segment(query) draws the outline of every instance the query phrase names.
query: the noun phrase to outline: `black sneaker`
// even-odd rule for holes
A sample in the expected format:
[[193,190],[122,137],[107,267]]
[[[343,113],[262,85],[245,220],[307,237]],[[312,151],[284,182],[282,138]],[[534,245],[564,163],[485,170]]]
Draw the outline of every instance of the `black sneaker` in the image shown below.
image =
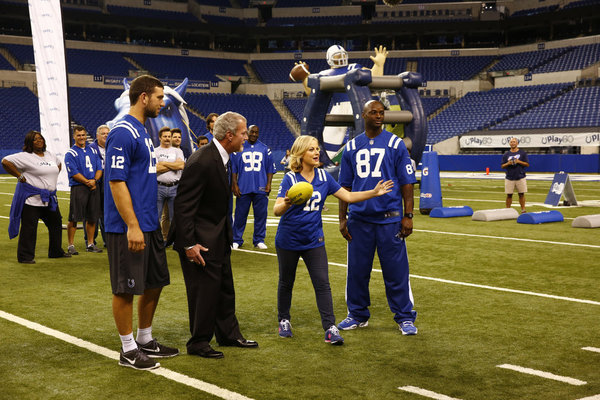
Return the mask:
[[135,349],[125,353],[121,348],[120,355],[119,365],[132,368],[139,370],[151,370],[160,367],[160,363],[158,363],[152,360],[144,353],[138,349]]
[[104,250],[98,248],[95,244],[89,244],[87,247],[87,252],[100,253]]
[[154,339],[144,345],[136,342],[141,352],[151,358],[165,358],[177,356],[179,354],[179,350],[175,348],[168,347],[157,342],[158,340]]

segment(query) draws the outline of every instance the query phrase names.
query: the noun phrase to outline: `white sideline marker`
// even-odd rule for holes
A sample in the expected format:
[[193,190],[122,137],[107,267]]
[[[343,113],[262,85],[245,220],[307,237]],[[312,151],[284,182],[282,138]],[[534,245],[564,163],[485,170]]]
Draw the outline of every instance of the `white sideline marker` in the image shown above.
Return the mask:
[[596,395],[595,395],[583,398],[577,399],[578,400],[600,400],[600,394]]
[[401,390],[437,400],[461,400],[444,395],[424,389],[412,386],[402,386],[397,389]]
[[583,347],[582,350],[584,350],[594,352],[600,353],[600,348],[590,347]]
[[556,375],[548,372],[533,369],[514,365],[508,364],[503,364],[501,365],[497,365],[497,367],[511,370],[536,376],[544,378],[558,381],[578,386],[585,385],[588,383],[574,378]]
[[[0,318],[10,321],[28,328],[82,348],[117,361],[119,360],[119,352],[114,351],[73,336],[39,324],[0,310]],[[205,392],[220,398],[227,400],[253,400],[240,394],[217,386],[162,367],[153,370],[147,371],[149,372]]]

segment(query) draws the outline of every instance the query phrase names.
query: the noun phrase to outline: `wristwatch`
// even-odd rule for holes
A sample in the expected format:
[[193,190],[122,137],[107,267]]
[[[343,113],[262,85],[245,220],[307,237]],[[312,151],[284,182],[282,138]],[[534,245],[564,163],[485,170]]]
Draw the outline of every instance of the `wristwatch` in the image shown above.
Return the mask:
[[408,217],[406,218],[412,219],[413,217],[413,213],[404,213],[404,217]]

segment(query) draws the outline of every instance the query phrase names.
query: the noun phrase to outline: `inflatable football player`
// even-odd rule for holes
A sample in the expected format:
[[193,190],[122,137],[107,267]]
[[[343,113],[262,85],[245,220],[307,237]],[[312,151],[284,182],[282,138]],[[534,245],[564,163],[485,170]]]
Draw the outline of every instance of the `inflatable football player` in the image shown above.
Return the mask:
[[[318,73],[319,76],[332,76],[344,74],[354,69],[369,69],[357,63],[348,64],[348,54],[342,46],[338,45],[333,45],[327,50],[326,57],[327,63],[331,68]],[[326,153],[328,157],[332,160],[342,145],[345,141],[348,128],[344,127],[325,127],[323,131],[323,140]],[[335,93],[332,98],[330,114],[352,114],[352,108],[346,93]],[[372,76],[383,76],[384,70],[384,66],[388,53],[386,47],[380,46],[374,49],[375,55],[369,57],[373,62],[373,67],[370,69]],[[307,84],[308,76],[303,82],[306,93],[310,96],[310,89]]]

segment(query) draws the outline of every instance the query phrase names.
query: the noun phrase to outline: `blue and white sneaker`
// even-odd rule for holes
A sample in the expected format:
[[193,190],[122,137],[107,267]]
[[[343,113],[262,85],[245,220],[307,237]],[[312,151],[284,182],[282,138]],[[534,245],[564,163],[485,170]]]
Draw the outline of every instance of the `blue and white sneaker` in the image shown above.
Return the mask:
[[351,330],[353,329],[367,327],[368,325],[368,321],[361,322],[357,320],[350,316],[346,318],[337,325],[338,328],[342,330]]
[[284,319],[279,322],[279,336],[283,338],[288,338],[293,336],[291,328],[291,324],[289,320]]
[[344,341],[344,340],[341,336],[338,329],[335,325],[332,325],[325,333],[325,342],[334,345],[343,345]]
[[399,328],[403,335],[416,335],[418,331],[418,329],[417,329],[412,321],[404,321],[399,324]]

